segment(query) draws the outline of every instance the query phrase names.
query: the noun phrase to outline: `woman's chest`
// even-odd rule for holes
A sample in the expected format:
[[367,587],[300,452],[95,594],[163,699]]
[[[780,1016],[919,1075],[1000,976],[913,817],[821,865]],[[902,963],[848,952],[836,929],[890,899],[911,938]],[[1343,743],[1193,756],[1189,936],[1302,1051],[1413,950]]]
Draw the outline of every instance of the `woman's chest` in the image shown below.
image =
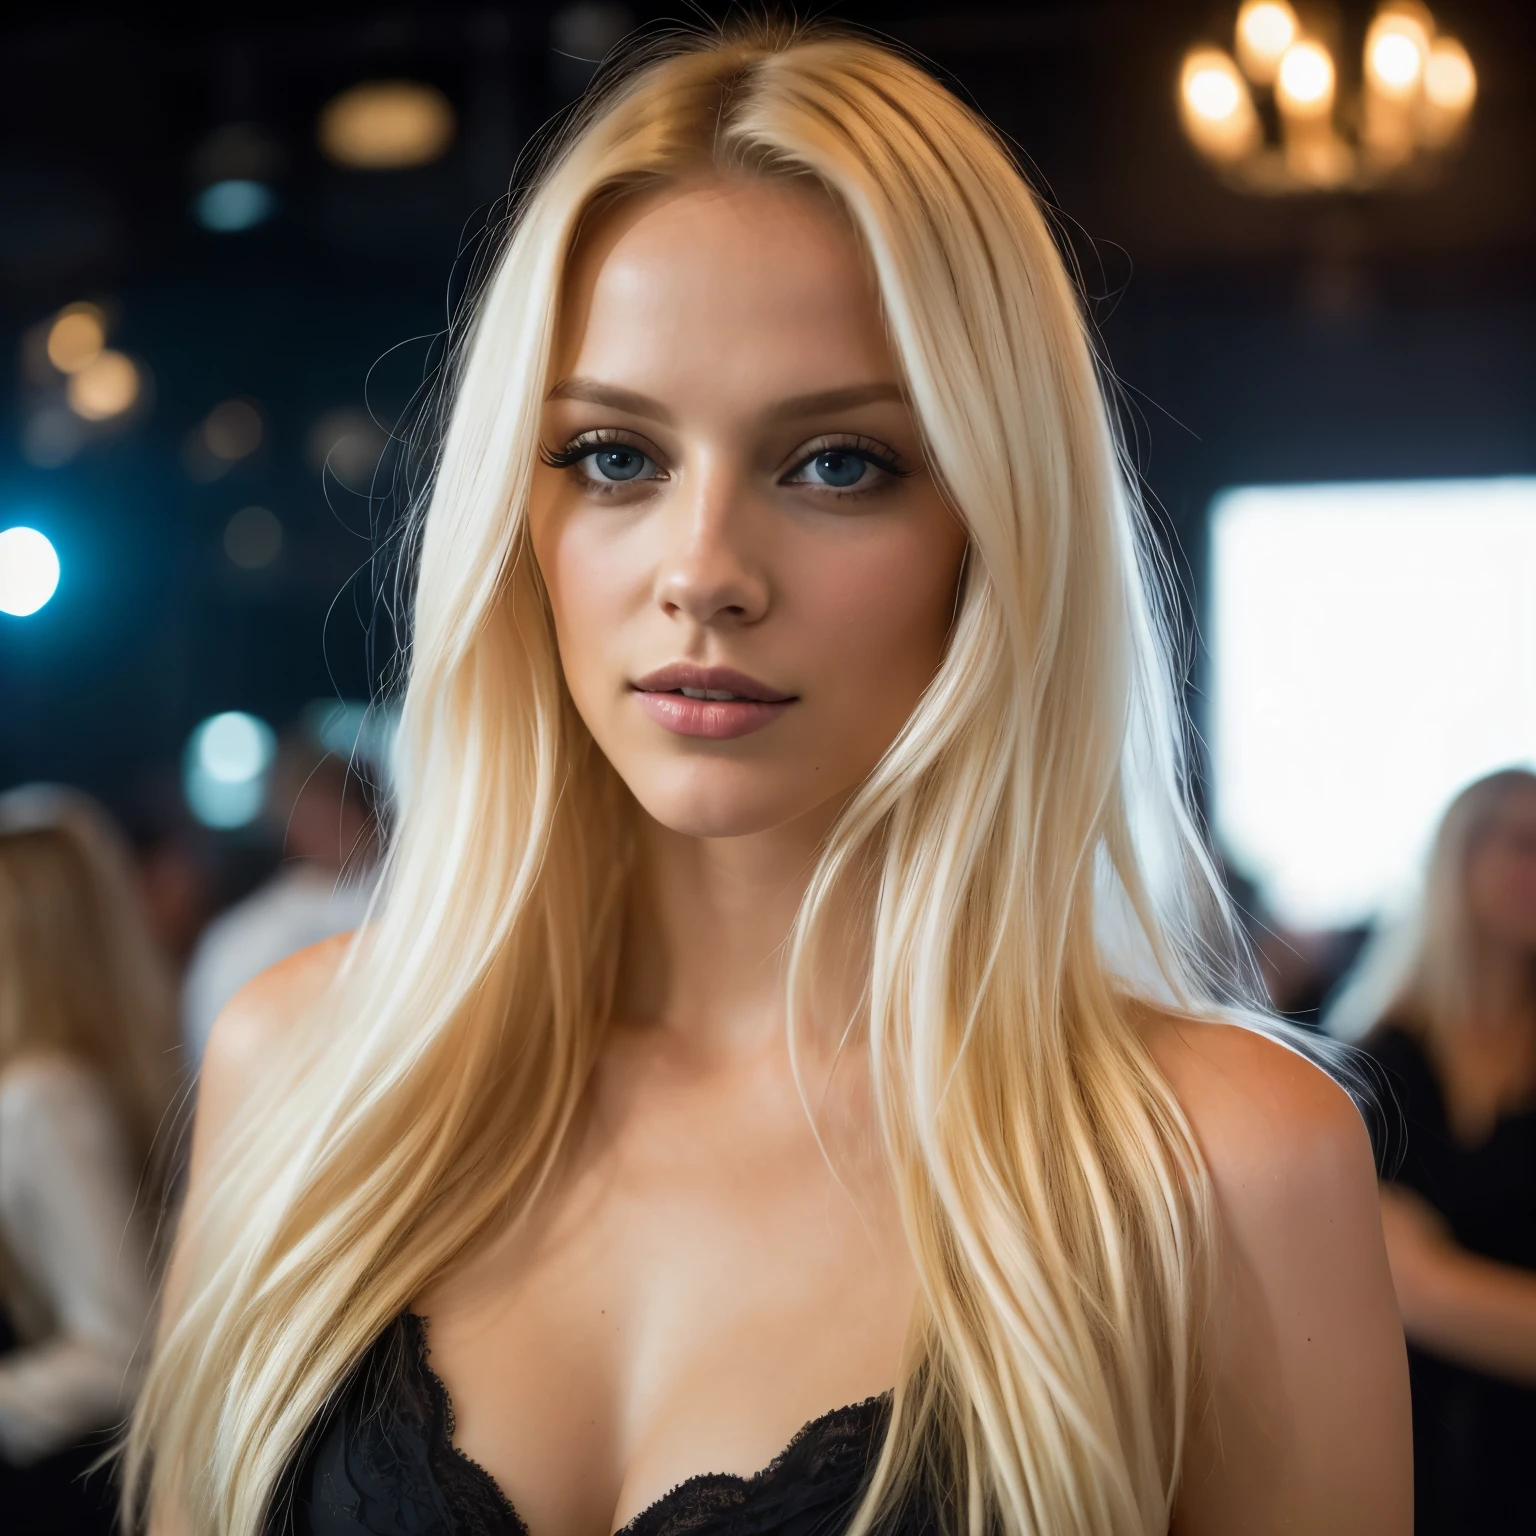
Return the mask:
[[751,1475],[773,1459],[802,1425],[830,1410],[883,1393],[897,1378],[916,1287],[893,1202],[883,1184],[853,1159],[832,1167],[814,1138],[744,1115],[736,1123],[693,1123],[592,1139],[531,1218],[417,1303],[429,1320],[432,1363],[448,1388],[457,1418],[456,1444],[495,1477],[533,1532],[611,1532],[680,1482],[705,1472]]

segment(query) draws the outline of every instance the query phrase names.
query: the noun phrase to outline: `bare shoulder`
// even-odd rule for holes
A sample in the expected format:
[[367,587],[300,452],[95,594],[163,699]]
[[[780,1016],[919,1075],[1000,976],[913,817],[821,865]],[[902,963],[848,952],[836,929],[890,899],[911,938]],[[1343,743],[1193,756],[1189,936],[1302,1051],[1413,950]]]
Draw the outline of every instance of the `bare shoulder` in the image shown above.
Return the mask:
[[329,938],[298,952],[266,970],[240,989],[221,1011],[211,1030],[203,1066],[204,1083],[212,1075],[244,1075],[262,1068],[285,1043],[297,1019],[322,996],[336,976],[354,936],[349,933]]
[[1319,1214],[1317,1201],[1338,1197],[1354,1209],[1374,1206],[1376,1178],[1364,1122],[1350,1097],[1322,1068],[1285,1044],[1238,1024],[1160,1014],[1146,1017],[1143,1027],[1150,1050],[1187,1116],[1223,1205],[1243,1207],[1256,1202],[1272,1217],[1274,1200],[1288,1193],[1303,1195],[1314,1215]]
[[222,1130],[249,1093],[251,1085],[263,1075],[286,1048],[296,1023],[334,981],[354,937],[344,933],[311,946],[269,968],[243,987],[221,1011],[211,1030],[201,1067],[193,1151],[194,1172],[202,1161],[208,1144]]
[[1239,1529],[1262,1533],[1304,1530],[1322,1536],[1406,1536],[1411,1526],[1411,1459],[1405,1350],[1382,1237],[1374,1167],[1364,1122],[1346,1092],[1301,1053],[1241,1025],[1166,1016],[1146,1023],[1147,1045],[1186,1114],[1209,1171],[1217,1224],[1215,1288],[1201,1327],[1201,1406],[1191,1426],[1174,1529],[1182,1536],[1209,1536]]

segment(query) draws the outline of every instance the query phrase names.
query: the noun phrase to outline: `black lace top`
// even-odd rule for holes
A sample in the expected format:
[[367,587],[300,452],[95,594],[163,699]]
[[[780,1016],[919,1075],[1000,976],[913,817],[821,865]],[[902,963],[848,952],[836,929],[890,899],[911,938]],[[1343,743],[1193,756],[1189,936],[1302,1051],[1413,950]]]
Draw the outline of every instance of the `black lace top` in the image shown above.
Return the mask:
[[[453,1446],[453,1410],[445,1386],[430,1368],[424,1322],[407,1312],[382,1336],[355,1371],[296,1469],[271,1525],[272,1536],[529,1536],[526,1526],[491,1476]],[[831,1411],[804,1427],[780,1456],[751,1478],[706,1472],[680,1484],[635,1517],[618,1536],[837,1536],[849,1523],[881,1443],[890,1409],[887,1397]],[[915,1498],[883,1536],[935,1536],[939,1526],[930,1502]]]

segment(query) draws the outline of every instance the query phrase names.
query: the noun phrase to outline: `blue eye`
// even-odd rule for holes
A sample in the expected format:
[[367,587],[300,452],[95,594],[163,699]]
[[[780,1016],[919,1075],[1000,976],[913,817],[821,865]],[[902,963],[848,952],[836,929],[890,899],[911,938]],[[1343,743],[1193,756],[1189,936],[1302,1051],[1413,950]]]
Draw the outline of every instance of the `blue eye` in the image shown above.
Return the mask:
[[622,483],[640,478],[648,465],[654,470],[655,466],[646,454],[633,447],[621,444],[612,444],[585,453],[579,461],[587,477],[593,480]]
[[811,473],[819,483],[838,489],[849,489],[860,483],[870,466],[865,457],[841,450],[828,450],[818,454],[806,464],[805,470]]
[[860,440],[848,445],[830,445],[809,453],[781,483],[819,487],[832,492],[862,494],[879,490],[906,473],[893,452],[877,442]]

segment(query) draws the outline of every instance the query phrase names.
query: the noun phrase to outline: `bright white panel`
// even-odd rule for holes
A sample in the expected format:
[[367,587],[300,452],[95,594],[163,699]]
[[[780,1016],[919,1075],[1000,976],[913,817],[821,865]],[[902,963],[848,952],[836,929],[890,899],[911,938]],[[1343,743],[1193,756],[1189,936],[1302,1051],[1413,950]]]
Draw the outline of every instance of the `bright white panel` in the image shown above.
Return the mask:
[[1237,868],[1254,878],[1278,916],[1297,926],[1332,926],[1365,919],[1412,887],[1439,814],[1456,789],[1487,771],[1536,758],[1536,478],[1240,488],[1220,495],[1212,507],[1210,740],[1215,831]]

